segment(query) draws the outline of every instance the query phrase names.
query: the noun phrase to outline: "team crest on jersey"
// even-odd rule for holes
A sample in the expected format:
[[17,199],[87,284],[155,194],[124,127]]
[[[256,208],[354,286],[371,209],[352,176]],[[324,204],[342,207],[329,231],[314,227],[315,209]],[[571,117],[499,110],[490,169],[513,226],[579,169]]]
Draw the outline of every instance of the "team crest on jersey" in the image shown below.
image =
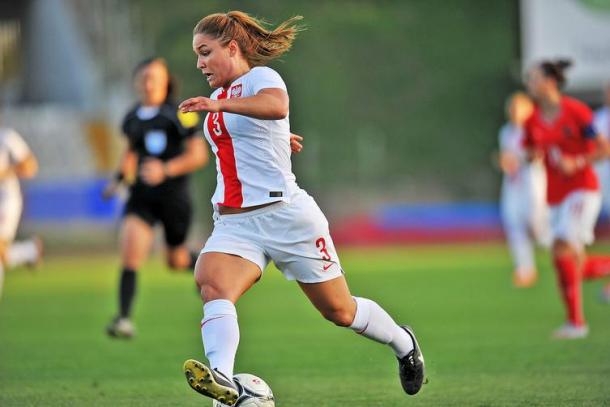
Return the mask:
[[159,155],[164,152],[167,146],[167,136],[165,132],[161,130],[152,130],[147,132],[146,132],[144,140],[146,149],[151,155]]
[[231,89],[231,98],[236,98],[241,97],[242,91],[242,84],[240,84],[233,86]]

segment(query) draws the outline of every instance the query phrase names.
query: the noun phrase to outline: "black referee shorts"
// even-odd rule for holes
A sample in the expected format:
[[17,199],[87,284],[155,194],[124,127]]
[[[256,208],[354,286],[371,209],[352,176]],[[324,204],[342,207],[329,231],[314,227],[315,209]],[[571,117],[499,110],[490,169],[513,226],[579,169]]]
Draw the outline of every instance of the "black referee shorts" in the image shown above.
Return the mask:
[[156,194],[132,194],[127,201],[124,211],[124,216],[131,215],[137,216],[153,227],[159,222],[163,225],[165,241],[169,247],[176,247],[182,245],[186,240],[189,230],[192,217],[192,203],[188,190],[178,190],[170,193]]

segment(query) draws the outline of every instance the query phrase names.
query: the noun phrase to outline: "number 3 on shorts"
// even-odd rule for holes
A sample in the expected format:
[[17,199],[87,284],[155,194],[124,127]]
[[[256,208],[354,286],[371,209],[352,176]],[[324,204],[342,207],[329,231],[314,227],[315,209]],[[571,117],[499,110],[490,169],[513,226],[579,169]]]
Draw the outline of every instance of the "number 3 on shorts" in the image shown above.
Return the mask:
[[319,250],[322,255],[322,260],[326,261],[330,261],[331,257],[326,248],[326,242],[324,238],[325,237],[320,237],[320,238],[316,240],[316,246]]

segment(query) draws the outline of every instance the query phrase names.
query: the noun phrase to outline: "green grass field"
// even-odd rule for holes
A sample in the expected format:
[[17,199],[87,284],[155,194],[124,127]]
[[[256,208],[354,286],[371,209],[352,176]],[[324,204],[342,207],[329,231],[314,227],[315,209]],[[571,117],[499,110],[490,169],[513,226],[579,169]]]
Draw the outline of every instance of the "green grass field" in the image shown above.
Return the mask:
[[[415,327],[426,358],[429,382],[415,398],[403,395],[396,374],[396,363],[389,349],[334,326],[320,318],[293,282],[286,282],[276,269],[268,269],[262,281],[238,303],[242,338],[236,371],[255,373],[269,382],[276,395],[278,406],[397,406],[610,405],[610,307],[597,302],[600,282],[585,285],[585,303],[592,334],[585,340],[570,342],[551,341],[548,334],[563,321],[553,273],[544,253],[540,256],[541,279],[536,287],[524,291],[511,288],[509,259],[503,246],[487,245],[482,246],[449,246],[342,251],[342,261],[354,293],[377,300],[400,321]],[[139,335],[132,341],[111,340],[104,335],[104,327],[115,310],[118,259],[105,255],[49,258],[37,273],[17,269],[7,275],[0,307],[0,405],[207,406],[212,404],[188,388],[180,369],[185,358],[203,358],[199,327],[202,311],[190,275],[168,273],[158,259],[150,262],[143,270],[135,317]],[[607,247],[596,247],[597,251],[610,251]]]

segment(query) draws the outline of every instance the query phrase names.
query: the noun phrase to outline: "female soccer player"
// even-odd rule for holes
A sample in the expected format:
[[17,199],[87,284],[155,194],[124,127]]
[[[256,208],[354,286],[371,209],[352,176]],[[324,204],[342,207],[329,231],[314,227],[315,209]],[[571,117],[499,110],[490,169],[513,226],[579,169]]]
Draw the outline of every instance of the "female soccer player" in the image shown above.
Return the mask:
[[196,114],[185,115],[178,112],[178,108],[172,101],[172,80],[164,59],[152,58],[142,62],[135,68],[134,83],[140,102],[127,113],[121,128],[128,141],[128,147],[123,155],[115,182],[110,185],[106,192],[110,194],[114,193],[120,183],[129,185],[129,196],[122,221],[120,242],[122,265],[119,288],[119,313],[107,327],[107,333],[114,337],[128,338],[134,335],[134,326],[130,319],[133,301],[136,291],[136,273],[147,257],[153,241],[155,224],[159,222],[163,225],[167,252],[167,262],[170,268],[192,270],[197,258],[197,254],[190,254],[184,245],[192,217],[191,199],[188,189],[188,174],[205,165],[208,159],[206,148],[202,137],[197,137]]
[[240,394],[232,379],[235,357],[239,340],[239,332],[235,302],[258,281],[269,261],[273,261],[287,279],[296,281],[315,307],[329,320],[340,326],[349,328],[363,336],[390,346],[398,358],[401,383],[407,394],[415,394],[420,390],[424,377],[424,360],[413,332],[409,327],[399,326],[375,301],[351,296],[328,227],[328,222],[312,197],[298,187],[291,169],[291,145],[289,119],[289,99],[286,86],[280,75],[265,65],[289,50],[299,29],[296,23],[301,17],[291,18],[272,30],[265,29],[259,21],[242,12],[232,11],[225,14],[212,14],[202,19],[194,28],[193,49],[197,56],[197,67],[215,90],[210,97],[197,97],[186,100],[179,106],[182,112],[208,111],[204,124],[205,135],[216,157],[217,187],[212,199],[215,210],[215,226],[197,262],[194,275],[204,302],[201,330],[206,356],[211,366],[192,360],[185,361],[184,370],[189,383],[197,392],[232,406]]
[[608,157],[610,148],[607,140],[594,129],[592,111],[583,103],[575,99],[562,95],[561,89],[565,83],[564,70],[572,64],[568,61],[542,61],[530,69],[527,78],[527,89],[536,102],[534,112],[525,124],[525,143],[532,157],[543,156],[547,175],[547,200],[551,208],[551,227],[553,239],[552,254],[562,297],[567,310],[567,322],[552,334],[557,339],[573,339],[586,337],[588,333],[582,306],[582,279],[597,278],[610,272],[610,257],[586,257],[585,246],[594,241],[594,227],[600,210],[601,202],[598,181],[591,164],[598,159]]
[[34,177],[38,171],[38,162],[35,156],[22,138],[15,130],[8,128],[0,128],[0,296],[2,292],[2,286],[5,267],[13,267],[25,264],[34,264],[38,263],[42,254],[42,241],[36,237],[21,241],[14,241],[21,215],[23,205],[19,179],[28,179]]
[[546,203],[546,182],[543,164],[539,160],[529,163],[523,141],[523,124],[533,111],[533,103],[527,95],[521,92],[515,92],[507,102],[507,116],[509,120],[501,129],[499,134],[500,154],[500,166],[504,174],[501,192],[501,213],[504,227],[514,263],[513,283],[517,287],[529,287],[536,283],[537,273],[534,256],[534,239],[543,244],[548,244],[548,211]]

